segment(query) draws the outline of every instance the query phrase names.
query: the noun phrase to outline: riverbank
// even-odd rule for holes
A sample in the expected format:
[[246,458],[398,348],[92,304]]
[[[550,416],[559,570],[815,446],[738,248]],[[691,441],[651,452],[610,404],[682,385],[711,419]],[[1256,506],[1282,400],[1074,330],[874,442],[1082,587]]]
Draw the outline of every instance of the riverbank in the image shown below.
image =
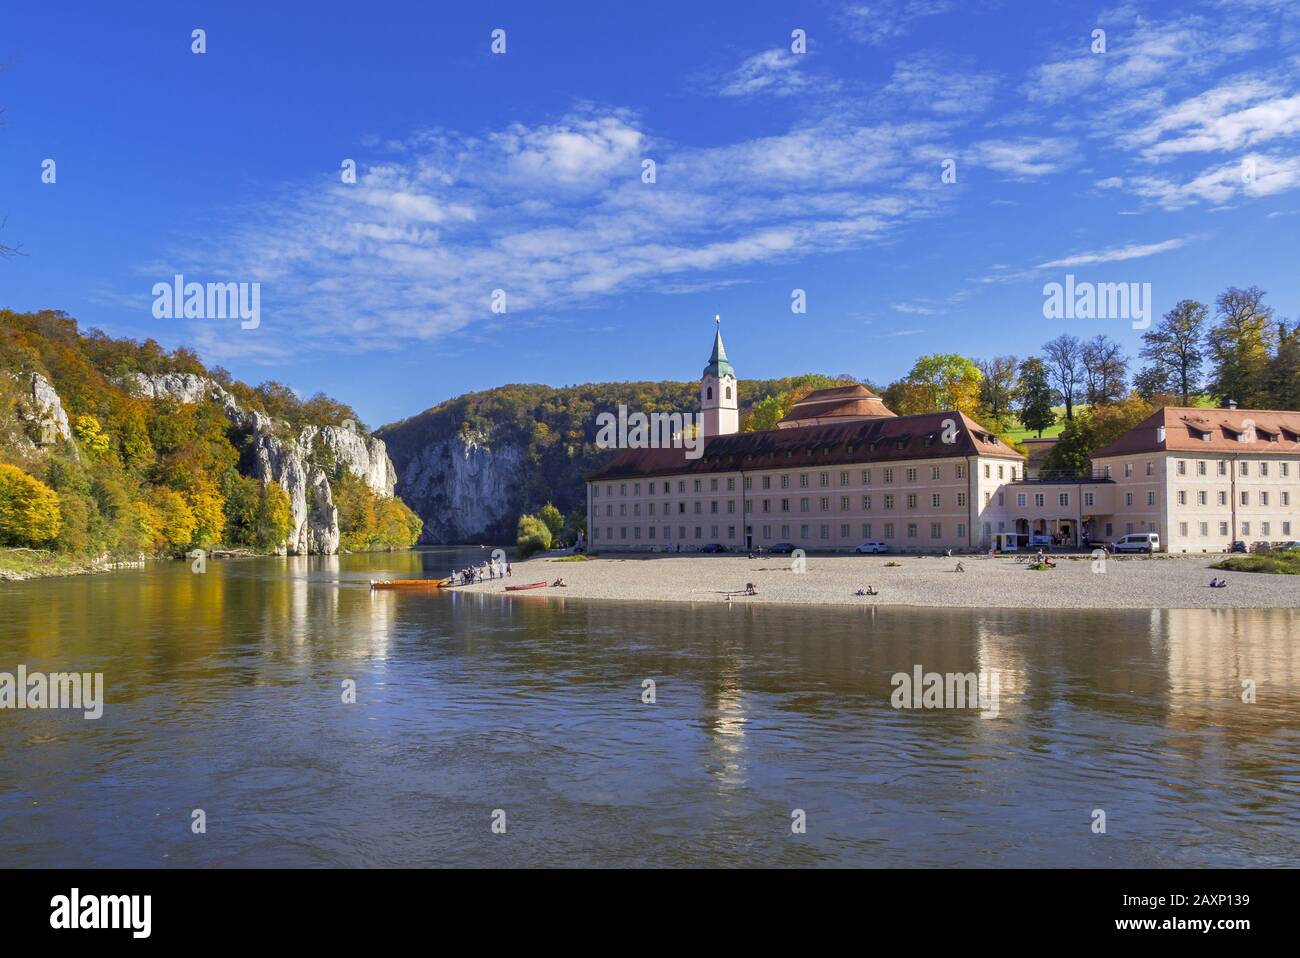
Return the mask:
[[[1224,575],[1210,568],[1222,556],[1107,557],[1103,571],[1095,571],[1091,556],[1057,556],[1055,570],[1034,571],[1016,557],[860,556],[807,556],[804,572],[795,572],[790,557],[775,556],[753,559],[730,555],[608,555],[583,563],[542,559],[514,562],[512,578],[459,587],[457,591],[617,600],[712,603],[782,604],[923,606],[928,607],[1101,609],[1192,608],[1292,608],[1300,606],[1300,582],[1294,576],[1228,573],[1228,588],[1210,589],[1210,578]],[[568,587],[504,593],[504,586],[563,578]],[[876,596],[856,596],[857,590],[876,589]],[[747,583],[754,583],[757,595],[744,595]]]
[[45,550],[18,548],[1,548],[0,553],[0,582],[13,581],[24,581],[29,579],[90,574],[112,571],[118,565]]

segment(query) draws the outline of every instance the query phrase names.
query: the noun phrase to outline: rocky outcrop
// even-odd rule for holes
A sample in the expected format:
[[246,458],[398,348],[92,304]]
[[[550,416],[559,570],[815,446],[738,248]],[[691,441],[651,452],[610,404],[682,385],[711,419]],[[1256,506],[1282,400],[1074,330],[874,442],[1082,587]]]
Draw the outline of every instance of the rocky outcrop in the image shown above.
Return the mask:
[[218,383],[196,374],[171,373],[153,375],[135,374],[128,384],[137,395],[152,399],[168,397],[187,404],[209,400],[220,401],[234,426],[250,434],[254,476],[263,481],[276,481],[289,496],[294,527],[286,543],[287,551],[297,554],[333,554],[339,549],[340,531],[328,474],[317,462],[316,452],[327,449],[336,463],[364,480],[377,495],[393,496],[397,475],[382,440],[357,431],[352,425],[316,427],[307,425],[294,435],[286,423],[276,421],[255,410],[241,410],[234,397]]
[[425,521],[422,541],[434,543],[456,543],[498,537],[514,522],[520,508],[521,479],[526,459],[525,450],[512,443],[489,445],[484,436],[459,433],[423,446],[402,464],[399,484],[402,497]]
[[47,445],[57,441],[64,441],[70,438],[72,434],[68,418],[60,399],[52,384],[41,373],[32,373],[30,385],[31,406],[40,428],[41,442]]

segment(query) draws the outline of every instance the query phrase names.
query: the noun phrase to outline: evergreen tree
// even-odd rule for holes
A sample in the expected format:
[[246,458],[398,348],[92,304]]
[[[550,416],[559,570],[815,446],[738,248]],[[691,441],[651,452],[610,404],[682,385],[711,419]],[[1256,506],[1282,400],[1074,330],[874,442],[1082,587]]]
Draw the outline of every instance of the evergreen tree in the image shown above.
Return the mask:
[[1048,380],[1047,371],[1042,361],[1034,356],[1022,362],[1019,369],[1020,385],[1020,406],[1019,415],[1021,423],[1026,429],[1034,430],[1040,438],[1043,431],[1056,423],[1056,416],[1053,406],[1055,397]]

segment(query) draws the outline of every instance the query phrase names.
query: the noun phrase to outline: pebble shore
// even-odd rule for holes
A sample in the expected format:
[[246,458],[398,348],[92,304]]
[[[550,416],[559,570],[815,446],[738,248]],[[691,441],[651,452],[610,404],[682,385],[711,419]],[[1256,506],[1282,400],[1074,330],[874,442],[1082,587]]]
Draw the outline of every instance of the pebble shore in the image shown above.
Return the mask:
[[[608,600],[726,603],[776,604],[925,606],[930,607],[1099,609],[1122,608],[1294,608],[1300,605],[1300,576],[1221,572],[1210,568],[1222,556],[1108,556],[1102,573],[1094,570],[1091,556],[1055,556],[1056,570],[1034,571],[1014,556],[884,556],[808,555],[804,572],[796,572],[789,556],[768,556],[756,559],[732,555],[647,555],[611,554],[576,563],[540,558],[513,563],[513,576],[458,588],[463,591],[535,597],[550,596]],[[504,586],[563,578],[568,587],[505,593]],[[1215,576],[1227,577],[1228,588],[1211,590],[1207,584]],[[872,586],[877,596],[856,596],[855,591]],[[747,583],[754,583],[758,595],[743,595]]]

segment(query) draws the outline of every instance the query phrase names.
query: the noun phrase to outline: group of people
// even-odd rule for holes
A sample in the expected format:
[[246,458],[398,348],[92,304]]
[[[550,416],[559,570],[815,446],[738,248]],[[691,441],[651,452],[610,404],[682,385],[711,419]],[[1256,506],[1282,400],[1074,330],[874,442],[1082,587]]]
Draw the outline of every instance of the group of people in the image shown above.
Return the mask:
[[478,583],[492,579],[510,577],[512,573],[512,567],[508,561],[486,561],[479,565],[452,571],[449,576],[450,585],[465,585]]
[[1210,588],[1224,588],[1228,585],[1226,578],[1213,577],[1209,585]]

